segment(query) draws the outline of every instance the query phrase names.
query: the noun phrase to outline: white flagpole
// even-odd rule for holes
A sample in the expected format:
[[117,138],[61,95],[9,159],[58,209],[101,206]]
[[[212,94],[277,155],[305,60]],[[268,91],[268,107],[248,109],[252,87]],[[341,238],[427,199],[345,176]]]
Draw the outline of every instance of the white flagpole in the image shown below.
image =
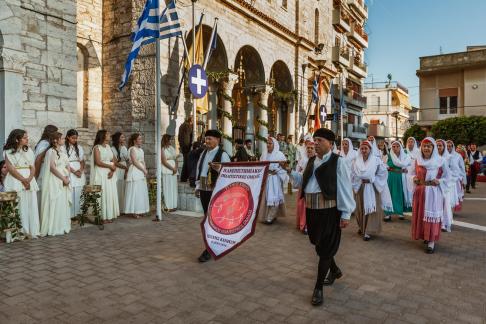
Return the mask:
[[162,220],[162,190],[161,167],[161,114],[160,95],[161,91],[160,76],[160,38],[157,38],[156,41],[156,92],[156,136],[155,140],[156,150],[156,168],[157,176],[156,174],[157,189],[156,200],[157,198],[156,209],[156,217],[158,220]]
[[[195,25],[195,2],[198,0],[192,0],[192,23],[193,27],[192,34],[192,46],[193,50],[192,65],[196,64],[195,63],[196,55],[196,41],[195,36],[196,38]],[[197,140],[197,108],[196,97],[195,99],[193,95],[193,112],[192,110],[193,118],[193,140]]]
[[205,71],[210,57],[210,55],[212,44],[214,41],[215,34],[218,21],[218,18],[215,18],[211,36],[210,39],[210,40],[207,46],[205,57],[203,65],[203,68]]

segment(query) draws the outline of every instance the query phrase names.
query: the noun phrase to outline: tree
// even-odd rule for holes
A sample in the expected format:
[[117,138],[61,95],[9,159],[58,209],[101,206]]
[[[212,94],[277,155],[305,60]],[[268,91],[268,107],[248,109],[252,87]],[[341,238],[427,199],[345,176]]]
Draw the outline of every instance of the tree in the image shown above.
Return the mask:
[[473,142],[479,145],[486,144],[486,117],[480,116],[471,116],[465,117],[455,117],[442,120],[433,125],[431,130],[433,135],[437,140],[439,138],[447,140],[453,140],[457,144],[468,144]]
[[410,137],[414,137],[417,141],[421,141],[427,136],[426,131],[423,130],[419,125],[415,124],[408,128],[404,134],[403,138],[404,142]]

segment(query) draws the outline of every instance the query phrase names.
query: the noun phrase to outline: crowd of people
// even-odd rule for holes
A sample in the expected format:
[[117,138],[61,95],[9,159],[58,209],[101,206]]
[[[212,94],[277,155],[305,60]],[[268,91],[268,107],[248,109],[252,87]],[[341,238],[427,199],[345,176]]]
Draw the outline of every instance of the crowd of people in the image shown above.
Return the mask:
[[[78,144],[79,134],[75,129],[70,129],[64,136],[55,125],[46,125],[40,140],[32,149],[29,145],[29,136],[25,130],[17,129],[11,131],[3,148],[4,161],[1,161],[0,191],[12,191],[18,194],[18,207],[23,233],[30,238],[36,238],[40,236],[52,236],[70,233],[72,223],[76,223],[81,210],[81,197],[84,187],[87,183],[85,154],[82,146]],[[148,173],[144,158],[142,134],[137,133],[131,134],[128,141],[123,133],[117,132],[111,135],[107,130],[98,130],[93,145],[89,163],[90,169],[89,184],[100,186],[102,194],[100,200],[101,216],[104,223],[110,223],[123,214],[138,218],[150,211],[147,181]]]

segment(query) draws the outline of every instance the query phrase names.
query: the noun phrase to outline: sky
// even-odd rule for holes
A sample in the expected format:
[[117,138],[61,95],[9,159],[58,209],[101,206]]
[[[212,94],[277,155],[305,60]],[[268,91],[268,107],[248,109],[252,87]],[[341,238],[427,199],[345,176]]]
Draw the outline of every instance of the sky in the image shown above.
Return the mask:
[[478,45],[486,45],[486,0],[365,0],[368,6],[369,14],[366,29],[369,35],[369,47],[365,55],[365,59],[368,65],[368,77],[365,82],[383,82],[387,80],[387,75],[391,72],[393,80],[401,83],[409,88],[411,105],[419,107],[419,80],[416,75],[416,71],[419,67],[419,56],[439,55],[442,49],[442,54],[465,51],[467,46]]

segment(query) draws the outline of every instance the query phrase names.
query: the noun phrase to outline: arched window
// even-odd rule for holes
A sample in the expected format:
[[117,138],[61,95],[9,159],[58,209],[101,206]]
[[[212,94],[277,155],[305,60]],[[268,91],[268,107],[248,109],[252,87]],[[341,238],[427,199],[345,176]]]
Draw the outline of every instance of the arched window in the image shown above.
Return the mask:
[[77,47],[77,121],[76,126],[81,127],[88,128],[88,63],[88,54],[85,48],[78,44]]
[[314,40],[316,44],[319,44],[319,10],[317,9],[315,9],[315,31]]

